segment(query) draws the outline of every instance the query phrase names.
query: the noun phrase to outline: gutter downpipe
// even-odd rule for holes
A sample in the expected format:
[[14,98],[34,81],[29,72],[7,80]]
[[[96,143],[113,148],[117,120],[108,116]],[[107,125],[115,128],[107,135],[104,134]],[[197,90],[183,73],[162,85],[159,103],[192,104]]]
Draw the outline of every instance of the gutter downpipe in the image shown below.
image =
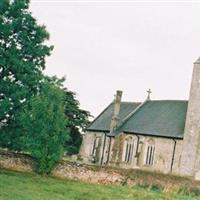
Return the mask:
[[104,133],[104,138],[103,147],[101,160],[100,165],[103,165],[103,161],[105,149],[106,137],[106,133]]
[[171,173],[173,169],[174,159],[175,155],[176,145],[177,141],[174,139],[173,138],[174,144],[174,145],[172,157],[171,166],[170,171]]

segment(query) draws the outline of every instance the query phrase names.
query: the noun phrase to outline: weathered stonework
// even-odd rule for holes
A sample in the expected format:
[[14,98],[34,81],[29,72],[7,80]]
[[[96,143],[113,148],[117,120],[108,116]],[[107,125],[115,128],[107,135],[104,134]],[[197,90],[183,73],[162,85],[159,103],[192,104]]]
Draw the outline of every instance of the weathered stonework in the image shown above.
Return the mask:
[[[123,134],[123,133],[118,136],[112,139],[109,165],[114,166],[119,166],[123,168],[138,168],[153,171],[151,170],[159,171],[163,173],[168,173],[179,174],[180,162],[182,147],[182,140],[177,140],[166,138],[157,137],[141,136],[137,136],[133,134]],[[153,141],[155,146],[155,153],[152,167],[145,165],[145,161],[147,154],[147,148],[149,141]],[[133,156],[130,162],[125,162],[125,155],[126,147],[125,143],[127,138],[129,138],[130,136],[133,140],[134,146],[133,152]],[[89,138],[87,142],[83,142],[82,149],[87,149],[89,148],[88,145]],[[101,158],[103,150],[99,151],[100,156]],[[89,154],[84,154],[84,156],[90,158]],[[91,137],[91,133],[85,137]],[[83,150],[81,154],[83,157]],[[91,150],[87,150],[88,153]],[[97,163],[100,164],[100,162]],[[103,140],[103,135],[102,138]],[[175,152],[174,150],[175,147]]]
[[53,173],[53,175],[55,175],[57,177],[65,178],[73,180],[80,180],[86,182],[102,184],[115,184],[119,185],[123,183],[124,179],[124,177],[118,173],[113,170],[114,171],[109,171],[109,172],[102,168],[96,169],[95,168],[95,167],[84,165],[79,164],[75,163],[74,164],[70,163],[64,163],[66,164],[61,164],[57,166]]
[[180,171],[181,175],[188,176],[195,176],[196,173],[199,173],[200,167],[200,59],[198,59],[194,64],[193,74],[192,79],[189,102],[188,106],[186,122],[185,129],[183,145],[182,155],[180,167]]
[[[130,107],[123,108],[120,115],[120,108],[121,94],[119,90],[114,101],[114,105],[113,116],[110,115],[111,111],[108,108],[105,118],[108,123],[111,118],[111,122],[110,131],[107,125],[101,130],[106,128],[108,136],[105,136],[105,133],[101,134],[107,138],[104,147],[101,145],[97,156],[103,157],[103,162],[98,162],[98,164],[106,164],[114,166],[119,166],[123,168],[137,168],[141,169],[159,171],[163,173],[169,173],[178,174],[184,176],[189,176],[200,180],[200,58],[194,63],[194,67],[190,92],[189,104],[187,101],[179,101],[180,107],[171,107],[178,104],[176,99],[169,107],[157,107],[157,110],[151,108],[153,101],[148,97],[146,101],[137,105],[132,111]],[[91,139],[90,131],[88,131],[85,136],[89,141],[83,141],[81,153],[86,158],[90,157],[89,151],[85,151],[94,139]],[[101,126],[96,126],[96,128],[92,130],[99,130],[99,127],[106,125],[100,123]],[[104,144],[104,140],[102,136],[101,143]],[[127,102],[122,102],[123,107]],[[121,114],[127,113],[125,117]],[[102,116],[100,122],[104,121]],[[160,118],[165,119],[159,122]],[[142,109],[146,111],[142,114]],[[101,133],[97,131],[96,135]],[[164,116],[169,118],[162,118]],[[159,108],[161,112],[158,112]],[[127,110],[131,111],[128,113]]]
[[[148,170],[152,170],[159,171],[165,173],[171,173],[178,174],[179,170],[179,166],[181,151],[181,147],[182,141],[177,139],[176,143],[176,147],[174,155],[173,166],[172,163],[174,144],[174,140],[165,138],[152,137],[146,136],[139,136],[139,140],[138,151],[137,153],[135,148],[133,160],[129,163],[123,163],[123,160],[121,165],[122,167],[131,168],[138,168]],[[148,143],[149,140],[153,140],[155,144],[155,149],[154,162],[152,166],[146,166],[145,164],[146,154],[146,150]],[[135,136],[133,136],[134,138],[135,146],[137,145],[137,141]],[[126,135],[126,137],[131,136],[133,135]],[[125,152],[125,147],[124,150]],[[171,169],[172,166],[172,171]]]
[[[89,165],[81,163],[65,161],[61,161],[57,167],[53,171],[51,176],[56,177],[60,179],[66,179],[69,184],[69,180],[74,180],[89,183],[109,185],[124,185],[132,187],[135,186],[144,186],[150,189],[155,189],[155,187],[160,190],[164,192],[181,192],[185,191],[192,194],[200,195],[200,181],[195,181],[189,178],[167,175],[155,172],[150,172],[142,170],[130,169],[125,169],[113,167],[102,167],[95,165]],[[34,163],[30,156],[23,154],[4,152],[3,155],[0,150],[0,169],[4,173],[6,169],[24,172],[28,172],[32,171],[33,163]],[[34,173],[30,176],[34,177]]]
[[[125,185],[129,186],[140,185],[148,186],[150,188],[155,186],[162,190],[166,192],[169,191],[180,191],[180,189],[187,188],[187,191],[192,192],[200,193],[200,182],[196,182],[190,179],[182,178],[183,177],[165,175],[158,173],[153,173],[141,170],[127,169],[125,170],[120,168],[106,167],[101,167],[94,165],[89,165],[73,162],[65,161],[61,161],[57,167],[52,171],[52,176],[64,179],[82,181],[90,183],[101,184],[106,184]],[[30,156],[24,154],[16,153],[12,153],[4,151],[5,152],[0,151],[0,169],[5,169],[18,171],[25,172],[31,172],[34,163]]]
[[108,162],[112,165],[117,165],[117,166],[121,163],[122,159],[122,154],[124,139],[123,135],[120,135],[114,138],[113,139],[113,146],[111,151],[111,155],[110,162]]
[[[89,132],[83,136],[83,140],[79,154],[82,159],[87,163],[88,162],[95,162],[99,164],[100,164],[101,160],[102,151],[103,149],[103,145],[102,145],[104,141],[105,134],[100,132]],[[92,150],[94,141],[98,136],[99,140],[99,141],[97,149],[95,161],[92,155]]]
[[34,165],[32,158],[28,156],[23,154],[18,154],[4,151],[0,151],[0,168],[11,169],[11,170],[22,171],[26,171],[28,172],[32,171],[33,163]]
[[[102,168],[99,168],[95,166],[90,166],[83,164],[79,164],[74,162],[61,161],[57,167],[53,170],[52,175],[57,177],[69,179],[74,180],[78,180],[92,183],[103,184],[116,184],[118,185],[123,183],[125,179],[125,177],[116,171],[114,170],[106,170]],[[6,169],[24,172],[31,172],[33,168],[34,163],[32,159],[28,156],[24,154],[4,152],[0,152],[0,169]]]

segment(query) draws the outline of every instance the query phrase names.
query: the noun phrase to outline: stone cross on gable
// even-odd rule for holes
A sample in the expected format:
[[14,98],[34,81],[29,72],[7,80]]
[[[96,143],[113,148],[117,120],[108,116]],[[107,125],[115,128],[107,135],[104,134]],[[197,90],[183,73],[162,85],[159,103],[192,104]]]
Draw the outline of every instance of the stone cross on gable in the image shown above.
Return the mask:
[[150,100],[150,96],[152,92],[150,88],[148,91],[147,89],[148,97],[147,95],[147,100]]

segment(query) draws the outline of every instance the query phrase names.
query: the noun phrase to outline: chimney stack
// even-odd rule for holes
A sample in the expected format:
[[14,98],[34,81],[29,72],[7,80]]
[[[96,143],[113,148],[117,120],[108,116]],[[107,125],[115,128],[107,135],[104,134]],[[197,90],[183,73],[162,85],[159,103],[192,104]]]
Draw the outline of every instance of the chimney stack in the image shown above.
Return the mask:
[[110,133],[112,133],[115,129],[117,126],[119,121],[119,117],[120,107],[121,103],[122,91],[117,90],[116,93],[113,104],[114,104],[113,107],[114,105],[113,113],[110,126]]

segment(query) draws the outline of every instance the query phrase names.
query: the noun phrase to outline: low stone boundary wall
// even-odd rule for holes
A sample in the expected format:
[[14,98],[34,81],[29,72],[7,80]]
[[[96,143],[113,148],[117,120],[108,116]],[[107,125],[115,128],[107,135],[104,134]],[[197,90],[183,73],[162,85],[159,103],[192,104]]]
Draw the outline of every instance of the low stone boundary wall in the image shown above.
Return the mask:
[[[165,175],[157,172],[151,172],[133,169],[124,169],[109,167],[103,167],[92,165],[82,164],[74,162],[65,161],[61,161],[57,166],[52,173],[53,176],[58,177],[64,179],[68,179],[82,181],[90,183],[103,184],[127,185],[130,186],[139,185],[151,188],[156,187],[165,191],[172,191],[186,190],[189,192],[194,192],[200,194],[200,182],[192,180],[188,178],[181,177],[169,175]],[[0,168],[5,169],[19,171],[28,172],[32,172],[32,167],[34,163],[33,159],[29,156],[25,154],[14,153],[0,150]]]
[[[52,175],[60,178],[64,178],[74,180],[80,180],[86,182],[104,184],[123,184],[124,180],[124,176],[112,170],[108,171],[103,168],[97,166],[93,166],[66,161],[61,161],[54,170],[53,169]],[[25,154],[14,153],[12,152],[0,151],[0,168],[13,170],[26,172],[30,172],[32,171],[32,167],[34,163],[30,156],[29,156]]]
[[32,171],[33,161],[31,157],[26,154],[19,153],[9,152],[2,150],[0,150],[0,168],[8,169],[13,170],[19,171],[30,172]]
[[101,168],[96,166],[92,166],[81,164],[75,163],[71,163],[64,161],[66,162],[61,162],[55,169],[52,174],[58,177],[70,179],[75,180],[80,180],[86,182],[102,184],[119,184],[119,185],[123,184],[124,180],[124,176],[114,171],[108,171],[104,169],[106,168]]

